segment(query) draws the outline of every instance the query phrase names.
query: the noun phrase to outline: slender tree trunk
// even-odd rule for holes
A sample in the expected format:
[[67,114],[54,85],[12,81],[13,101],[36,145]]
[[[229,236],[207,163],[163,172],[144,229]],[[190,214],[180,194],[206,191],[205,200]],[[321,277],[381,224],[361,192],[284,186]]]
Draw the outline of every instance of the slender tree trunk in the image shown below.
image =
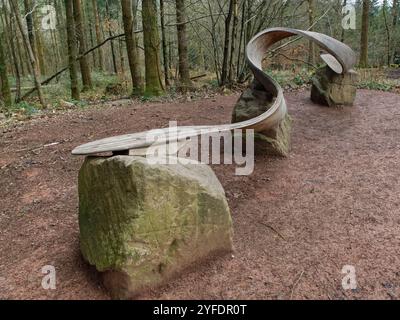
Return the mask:
[[16,31],[14,30],[14,26],[13,22],[9,19],[8,15],[9,14],[4,11],[4,19],[5,25],[10,32],[9,33],[9,39],[11,55],[14,67],[14,69],[16,80],[16,84],[15,101],[17,104],[20,100],[21,94],[21,74],[20,67],[18,63],[14,41],[14,35]]
[[368,46],[369,24],[369,20],[370,4],[370,0],[363,0],[362,21],[361,39],[360,48],[360,67],[364,68],[368,67]]
[[384,0],[382,9],[383,13],[384,22],[386,34],[386,50],[386,57],[387,59],[385,64],[389,66],[391,62],[391,32],[389,24],[387,12],[388,8],[388,5],[387,0]]
[[125,66],[124,48],[124,41],[120,39],[119,39],[118,43],[119,55],[119,66],[121,74],[123,77],[124,80],[125,78],[125,72],[124,74]]
[[76,100],[80,100],[80,94],[78,82],[77,61],[76,62],[77,56],[77,52],[75,34],[75,24],[74,19],[73,4],[71,0],[64,0],[65,2],[67,33],[68,50],[69,66],[71,86],[71,95],[72,99]]
[[165,21],[164,4],[164,0],[160,0],[160,13],[162,41],[163,62],[164,70],[164,76],[165,84],[168,88],[170,86],[169,77],[169,71],[168,54],[167,49],[168,51],[166,39]]
[[[313,0],[308,0],[308,11],[309,23],[309,27],[311,27],[310,31],[312,31],[315,29],[312,27],[315,21],[315,1]],[[316,58],[315,55],[315,46],[313,41],[309,41],[309,56],[308,61],[310,65],[314,65],[315,63]]]
[[[91,49],[95,45],[93,29],[93,19],[92,12],[90,9],[90,2],[88,1],[86,1],[86,6],[85,4],[84,10],[85,14],[88,18],[89,37],[90,45]],[[96,52],[94,51],[91,56],[92,58],[92,65],[94,69],[95,69],[97,65],[96,56]]]
[[[42,32],[36,32],[35,35],[36,44],[37,58],[38,66],[39,70],[39,74],[45,75],[47,74],[47,70],[44,58],[44,52],[43,39],[41,33]],[[35,31],[40,30],[41,30],[41,27],[40,22],[35,12],[36,11],[33,11],[32,16]],[[35,54],[35,51],[32,52]]]
[[[106,0],[105,3],[106,13],[108,21],[108,32],[110,37],[114,36],[113,35],[111,25],[111,17],[110,13],[108,0]],[[112,41],[110,41],[111,50],[112,60],[114,72],[116,74],[118,73],[118,69],[117,67],[115,49],[114,42]]]
[[33,9],[31,0],[24,0],[24,6],[26,17],[26,21],[29,39],[32,49],[35,55],[35,58],[37,58],[37,52],[35,36],[34,29],[33,17],[33,13],[31,12]]
[[397,31],[396,28],[398,24],[399,10],[399,1],[397,0],[393,0],[392,11],[392,35],[393,33],[392,42],[392,47],[391,58],[391,62],[394,62],[394,60],[396,52],[396,47],[398,50],[398,44],[399,34],[395,31]]
[[29,35],[25,32],[21,15],[20,16],[19,8],[17,0],[10,0],[10,3],[14,12],[15,17],[20,31],[23,37],[24,42],[28,52],[30,63],[33,73],[34,80],[36,89],[37,89],[39,100],[43,107],[45,108],[46,106],[45,100],[43,95],[41,86],[39,68],[29,41]]
[[123,22],[126,41],[127,52],[132,82],[133,92],[134,95],[142,94],[143,89],[142,79],[141,75],[137,47],[136,38],[133,32],[134,27],[133,23],[132,4],[132,0],[121,0],[122,11],[123,17]]
[[4,53],[3,43],[4,43],[2,34],[0,34],[0,90],[0,100],[3,100],[5,107],[9,107],[12,103],[11,93],[9,84],[8,80],[7,71],[6,61]]
[[239,14],[238,4],[238,0],[233,0],[233,21],[232,32],[231,43],[229,69],[229,82],[232,84],[234,82],[235,72],[234,58],[235,54],[235,48],[237,40],[237,27],[239,22],[239,18],[238,14]]
[[[239,44],[237,60],[237,67],[236,65],[237,71],[236,77],[239,81],[240,77],[241,63],[240,63],[242,60],[242,47],[244,35],[245,27],[245,20],[246,14],[245,16],[246,8],[246,1],[243,1],[242,15],[241,24],[241,29],[240,33]],[[245,47],[243,44],[244,49],[245,51]]]
[[[64,1],[56,1],[55,4],[56,11],[56,15],[58,26],[57,31],[57,35],[56,39],[59,39],[60,44],[59,47],[59,51],[60,61],[63,65],[68,63],[68,55],[66,55],[62,54],[65,47],[66,49],[67,47],[68,46],[64,44],[67,44],[66,33],[65,31],[67,27],[66,24],[65,18],[63,14],[65,11],[64,5]],[[58,77],[57,80],[58,82]]]
[[[342,27],[341,30],[341,42],[345,42],[345,28]],[[340,5],[343,7],[347,6],[347,0],[343,0],[342,4]]]
[[180,85],[186,88],[191,86],[190,74],[189,70],[188,49],[187,39],[186,22],[187,19],[185,7],[185,0],[176,0],[176,15],[177,23],[178,45],[179,67]]
[[228,82],[228,73],[229,53],[230,31],[230,27],[233,14],[233,12],[234,0],[230,0],[229,4],[229,8],[227,16],[225,20],[225,30],[224,41],[223,60],[222,64],[221,81],[221,85],[226,85]]
[[145,93],[148,95],[160,95],[164,92],[161,80],[160,48],[160,41],[157,20],[157,5],[156,0],[143,0],[142,5],[142,12],[143,30],[144,44],[145,58],[146,88]]
[[[137,17],[138,13],[138,0],[132,0],[132,10],[133,16],[132,14],[133,20],[133,29],[134,31],[138,30],[138,21]],[[140,52],[138,44],[139,43],[138,34],[134,32],[134,36],[136,45],[136,53],[139,60],[140,55],[139,52]],[[142,87],[143,85],[143,80],[141,80],[142,82]]]
[[[98,0],[92,0],[93,14],[94,14],[95,22],[95,29],[97,44],[100,44],[103,40],[100,27],[100,18],[98,10],[97,1]],[[104,66],[103,49],[100,47],[98,50],[98,55],[99,67],[100,71],[104,71]]]
[[[75,30],[77,37],[79,45],[79,53],[80,55],[85,52],[87,48],[85,36],[85,30],[83,22],[82,15],[81,0],[73,0],[73,8],[74,14]],[[92,88],[92,83],[90,69],[86,56],[82,56],[79,61],[82,79],[83,87],[83,92]]]

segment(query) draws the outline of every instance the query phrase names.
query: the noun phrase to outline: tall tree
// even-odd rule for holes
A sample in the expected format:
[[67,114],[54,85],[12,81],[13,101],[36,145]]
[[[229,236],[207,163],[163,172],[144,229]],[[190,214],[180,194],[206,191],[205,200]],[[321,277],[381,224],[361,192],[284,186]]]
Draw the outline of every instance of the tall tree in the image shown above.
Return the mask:
[[11,11],[11,18],[8,14],[4,9],[3,13],[4,19],[4,24],[3,25],[5,29],[9,31],[8,34],[8,38],[10,46],[10,49],[12,61],[14,68],[14,72],[16,84],[15,101],[18,102],[20,101],[21,93],[21,67],[19,63],[18,62],[15,45],[14,40],[15,42],[15,37],[12,35],[16,33],[14,26],[14,20]]
[[0,33],[0,90],[0,100],[2,100],[3,101],[5,106],[7,107],[11,105],[11,93],[8,80],[6,64],[6,60],[5,58],[3,44],[4,42],[2,33]]
[[398,51],[398,42],[399,36],[396,29],[398,24],[399,14],[399,10],[400,2],[397,0],[393,0],[392,9],[392,35],[393,33],[392,40],[392,44],[391,61],[394,62],[395,55],[396,53],[396,48]]
[[76,58],[77,60],[77,52],[75,34],[75,27],[73,7],[73,3],[69,0],[64,0],[65,2],[67,32],[68,52],[69,67],[71,86],[71,95],[72,99],[76,100],[80,100],[80,94],[78,82],[77,63]]
[[[113,35],[111,23],[111,17],[109,4],[108,0],[105,1],[105,6],[108,23],[108,32],[110,37],[114,36]],[[116,60],[116,56],[114,43],[111,39],[110,43],[111,51],[112,61],[114,72],[114,73],[118,73],[118,69]]]
[[185,6],[185,0],[176,0],[176,17],[177,23],[178,45],[179,66],[180,86],[188,88],[191,84],[189,69],[188,49],[187,38],[187,32],[186,27],[187,21]]
[[386,0],[383,1],[382,9],[383,17],[386,33],[386,37],[387,41],[386,46],[387,51],[386,52],[387,61],[386,61],[388,66],[390,65],[391,61],[391,41],[392,37],[389,19],[388,18],[388,1]]
[[133,33],[134,29],[133,23],[132,4],[132,0],[121,0],[121,4],[123,17],[123,21],[126,43],[128,59],[130,70],[134,95],[141,94],[143,90],[143,87],[141,74],[138,54],[137,47],[136,38]]
[[36,59],[37,57],[37,52],[35,35],[34,30],[33,13],[34,9],[32,6],[32,1],[30,0],[24,0],[24,6],[26,19],[26,23],[28,32],[29,40],[30,43],[35,56]]
[[[314,29],[313,24],[314,26],[315,18],[315,0],[308,0],[308,11],[309,27],[312,32]],[[310,65],[314,65],[315,63],[315,46],[313,41],[309,41],[309,56],[308,61]]]
[[362,28],[361,33],[360,54],[360,63],[359,63],[361,67],[366,68],[368,65],[368,46],[369,26],[369,22],[370,4],[370,0],[363,0],[362,15]]
[[232,28],[231,47],[230,52],[229,73],[229,81],[231,84],[234,80],[235,70],[234,60],[235,52],[235,47],[237,40],[237,29],[239,22],[239,15],[238,0],[233,0],[233,23]]
[[46,105],[41,86],[39,69],[38,64],[36,60],[31,46],[29,41],[29,37],[24,27],[21,15],[20,14],[18,2],[17,0],[10,0],[11,6],[14,12],[14,14],[20,33],[22,34],[25,46],[28,52],[28,56],[33,75],[35,86],[38,93],[39,100],[43,107],[46,107]]
[[[97,0],[92,0],[92,4],[93,12],[95,20],[95,32],[96,36],[97,44],[100,44],[103,40],[101,31],[100,26],[100,18],[97,4]],[[104,67],[103,48],[99,47],[97,51],[98,53],[99,67],[100,71],[104,71]]]
[[142,5],[142,12],[143,34],[144,40],[145,62],[146,87],[145,92],[148,95],[160,95],[164,92],[161,80],[160,48],[160,41],[157,20],[157,5],[156,0],[143,0]]
[[161,28],[162,48],[163,57],[164,75],[165,85],[168,87],[170,85],[169,80],[169,69],[168,54],[167,49],[168,51],[167,44],[166,36],[165,23],[165,11],[164,0],[160,0],[160,18]]
[[92,88],[92,84],[91,73],[89,65],[86,56],[82,55],[87,49],[85,34],[85,30],[82,15],[81,0],[73,0],[73,8],[74,14],[75,30],[77,37],[79,45],[79,53],[81,57],[79,60],[82,79],[83,87],[83,91],[85,91]]
[[[36,32],[35,35],[36,46],[37,56],[38,65],[39,69],[39,73],[42,75],[46,75],[47,74],[47,70],[46,65],[44,54],[45,49],[44,48],[45,44],[44,43],[45,39],[42,36],[41,32]],[[32,10],[32,17],[35,31],[36,30],[41,30],[41,22],[40,17],[36,14],[36,10]],[[35,4],[35,0],[33,3]]]
[[223,58],[221,76],[221,85],[226,85],[228,82],[228,72],[229,54],[230,32],[230,27],[233,15],[234,1],[235,0],[230,0],[229,2],[229,6],[228,13],[225,20],[225,30],[224,41]]

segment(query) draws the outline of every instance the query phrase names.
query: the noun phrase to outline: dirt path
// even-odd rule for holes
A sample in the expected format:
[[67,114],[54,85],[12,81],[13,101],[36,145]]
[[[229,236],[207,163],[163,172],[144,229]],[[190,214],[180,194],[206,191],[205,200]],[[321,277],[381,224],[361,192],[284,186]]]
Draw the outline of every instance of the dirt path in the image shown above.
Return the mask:
[[[186,273],[163,288],[144,294],[139,298],[272,299],[306,298],[333,299],[361,298],[400,299],[400,96],[395,94],[360,90],[355,108],[330,109],[310,104],[307,91],[286,94],[290,111],[295,120],[293,131],[293,150],[288,160],[266,156],[257,156],[255,173],[248,177],[236,177],[232,166],[219,166],[214,168],[226,191],[234,222],[236,250],[233,257],[227,256],[204,264]],[[83,158],[70,156],[71,148],[87,141],[112,135],[132,132],[168,125],[168,120],[178,120],[178,124],[211,124],[229,121],[231,109],[238,96],[230,96],[183,104],[126,105],[69,113],[35,121],[2,133],[0,139],[0,298],[108,299],[96,273],[82,261],[79,252],[77,213],[77,173]],[[41,288],[41,267],[51,264],[57,269],[57,290],[47,291]],[[359,289],[344,292],[341,285],[343,265],[355,265]],[[278,231],[284,239],[272,231],[271,227]]]

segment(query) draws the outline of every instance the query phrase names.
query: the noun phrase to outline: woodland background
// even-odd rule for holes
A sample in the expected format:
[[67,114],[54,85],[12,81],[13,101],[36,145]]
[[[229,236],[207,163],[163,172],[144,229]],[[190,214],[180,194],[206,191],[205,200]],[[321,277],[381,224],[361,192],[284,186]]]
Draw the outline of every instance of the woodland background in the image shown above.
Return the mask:
[[[313,30],[330,35],[348,44],[357,52],[359,59],[360,87],[383,90],[396,90],[400,86],[389,76],[398,73],[400,61],[400,0],[355,0],[285,0],[117,0],[0,0],[0,106],[3,119],[19,113],[29,117],[44,110],[60,109],[80,107],[103,100],[130,97],[146,100],[161,96],[173,99],[183,94],[187,96],[214,90],[234,90],[246,84],[251,77],[244,56],[246,43],[257,33],[266,28],[278,26]],[[265,66],[266,72],[272,73],[287,88],[294,88],[308,84],[313,73],[320,64],[317,48],[305,41],[291,41],[281,44],[269,55]],[[344,17],[343,6],[353,4],[356,12],[356,30],[346,30],[341,26]],[[45,26],[55,20],[55,29]]]

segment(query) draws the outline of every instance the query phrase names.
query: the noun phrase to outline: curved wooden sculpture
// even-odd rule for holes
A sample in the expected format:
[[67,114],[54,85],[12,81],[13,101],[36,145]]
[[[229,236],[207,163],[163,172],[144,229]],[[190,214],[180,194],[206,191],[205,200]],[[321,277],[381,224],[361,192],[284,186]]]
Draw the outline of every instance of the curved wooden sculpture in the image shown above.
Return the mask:
[[157,139],[157,144],[167,143],[170,140],[176,142],[176,140],[184,142],[188,138],[205,133],[209,134],[240,129],[253,129],[257,132],[264,132],[276,128],[285,117],[287,113],[287,109],[281,86],[273,79],[262,71],[262,62],[265,55],[268,50],[272,45],[281,40],[295,35],[304,37],[316,43],[326,52],[320,56],[332,70],[339,74],[343,74],[347,73],[352,69],[356,62],[356,56],[352,49],[343,43],[333,38],[326,35],[314,32],[285,28],[272,28],[261,32],[251,39],[246,48],[246,57],[250,68],[254,76],[255,80],[261,84],[264,90],[273,96],[273,102],[270,108],[265,112],[258,116],[246,121],[223,125],[177,127],[175,131],[172,135],[170,128],[160,129],[113,137],[108,138],[88,143],[75,148],[71,153],[75,155],[87,155],[105,152],[123,152],[129,150],[134,150],[136,154],[140,154],[145,155],[147,148],[154,144],[154,141],[150,142],[148,140],[149,135],[160,135],[160,139]]

